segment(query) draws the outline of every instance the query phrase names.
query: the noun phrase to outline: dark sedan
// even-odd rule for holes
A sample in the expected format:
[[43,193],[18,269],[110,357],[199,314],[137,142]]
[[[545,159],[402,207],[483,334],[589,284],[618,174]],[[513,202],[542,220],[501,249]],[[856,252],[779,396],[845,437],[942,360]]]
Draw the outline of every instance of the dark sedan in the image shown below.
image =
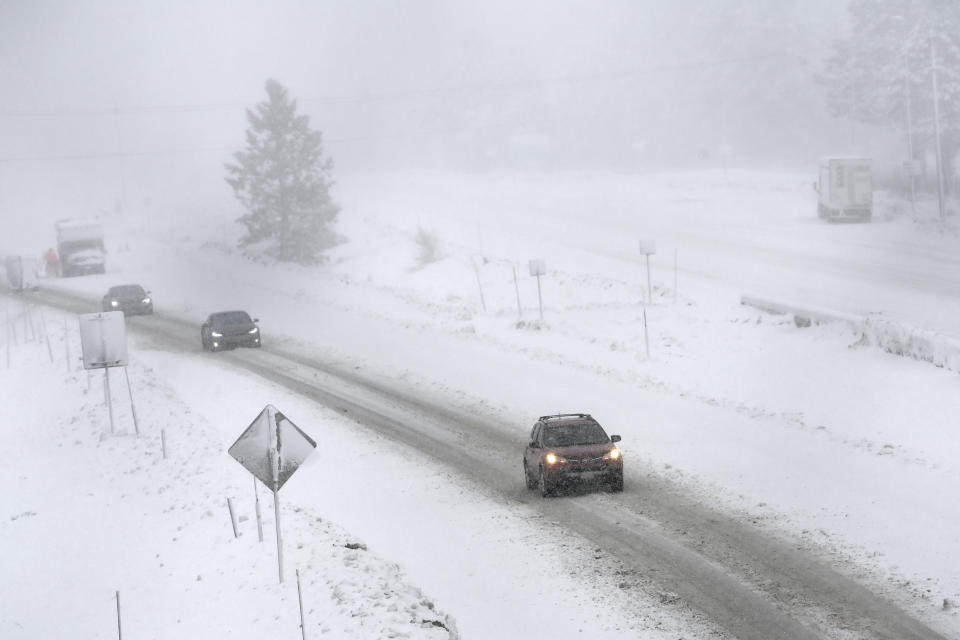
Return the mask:
[[260,328],[255,324],[260,320],[252,318],[244,311],[225,311],[209,315],[201,328],[201,341],[204,349],[213,351],[240,346],[259,348],[261,344]]
[[111,287],[102,300],[102,311],[121,311],[126,315],[153,314],[153,302],[149,291],[145,291],[138,283]]

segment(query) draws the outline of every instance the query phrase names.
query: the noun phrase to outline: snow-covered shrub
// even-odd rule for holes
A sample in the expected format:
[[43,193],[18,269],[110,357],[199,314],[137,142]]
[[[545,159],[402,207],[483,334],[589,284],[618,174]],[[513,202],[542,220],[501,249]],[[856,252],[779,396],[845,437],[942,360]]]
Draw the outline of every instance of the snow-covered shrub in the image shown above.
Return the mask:
[[438,239],[435,233],[419,227],[414,238],[418,248],[417,264],[421,267],[436,261],[440,258],[439,243]]

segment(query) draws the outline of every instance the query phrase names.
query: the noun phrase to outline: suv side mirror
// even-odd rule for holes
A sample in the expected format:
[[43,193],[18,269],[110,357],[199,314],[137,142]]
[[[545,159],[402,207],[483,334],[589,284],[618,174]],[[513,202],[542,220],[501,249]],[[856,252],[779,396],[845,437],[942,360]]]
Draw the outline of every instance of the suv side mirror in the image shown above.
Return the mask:
[[532,448],[536,449],[540,448],[539,444],[535,441],[531,441],[529,444],[529,447]]
[[253,321],[254,323],[258,323],[259,322],[259,318],[254,318]]
[[611,435],[610,439],[612,443],[615,443],[621,441],[621,436],[619,435]]

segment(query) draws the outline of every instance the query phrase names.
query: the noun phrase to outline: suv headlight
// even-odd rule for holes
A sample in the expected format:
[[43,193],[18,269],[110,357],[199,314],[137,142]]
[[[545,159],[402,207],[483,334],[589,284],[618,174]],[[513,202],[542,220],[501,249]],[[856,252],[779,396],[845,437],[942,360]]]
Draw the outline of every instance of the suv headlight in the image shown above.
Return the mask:
[[604,455],[604,459],[609,460],[616,460],[620,458],[621,454],[619,448],[613,447],[608,453]]
[[110,304],[113,307],[117,307],[119,304],[120,303],[116,300],[112,300],[111,299]]
[[214,337],[222,337],[223,334],[220,332],[215,331],[211,331],[211,336]]
[[547,453],[545,457],[545,461],[549,464],[552,465],[557,463],[558,461],[558,457],[553,453]]
[[250,332],[247,333],[253,334],[258,333],[259,329],[256,327],[255,327],[248,331]]
[[147,297],[146,297],[142,299],[142,303],[144,304],[148,304],[151,302],[151,298]]

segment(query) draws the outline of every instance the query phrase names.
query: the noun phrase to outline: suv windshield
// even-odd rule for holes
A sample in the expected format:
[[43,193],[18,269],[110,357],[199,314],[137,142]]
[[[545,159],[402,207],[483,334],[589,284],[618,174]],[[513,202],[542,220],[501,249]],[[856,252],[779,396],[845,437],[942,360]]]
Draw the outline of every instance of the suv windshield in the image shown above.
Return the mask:
[[543,437],[544,445],[556,447],[581,445],[602,444],[609,441],[607,435],[601,426],[596,423],[577,423],[552,426],[548,426],[545,430]]
[[141,297],[145,296],[145,292],[141,286],[137,285],[123,285],[110,288],[110,295],[121,297]]
[[226,312],[213,315],[211,318],[212,323],[220,326],[231,325],[251,324],[252,322],[250,317],[246,312],[240,311],[235,311],[231,312]]

